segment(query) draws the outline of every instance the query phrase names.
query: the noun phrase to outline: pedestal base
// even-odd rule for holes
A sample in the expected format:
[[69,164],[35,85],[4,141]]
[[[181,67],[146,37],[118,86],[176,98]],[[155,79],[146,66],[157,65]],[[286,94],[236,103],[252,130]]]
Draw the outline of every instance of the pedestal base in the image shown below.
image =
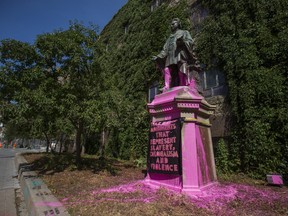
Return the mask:
[[[180,176],[172,180],[168,177],[169,178],[158,177],[158,179],[156,178],[153,180],[148,177],[149,178],[146,177],[144,181],[145,184],[154,189],[164,188],[175,192],[182,193],[189,196],[197,195],[201,194],[205,191],[218,184],[218,182],[217,181],[211,182],[210,183],[200,187],[195,186],[187,187],[183,187],[181,178]],[[182,184],[177,184],[180,183]]]
[[211,182],[208,184],[204,186],[200,187],[188,187],[182,188],[181,192],[184,194],[188,195],[189,196],[197,195],[201,194],[205,191],[210,189],[212,187],[218,184],[218,183],[216,180],[215,182]]
[[164,187],[177,192],[181,192],[182,188],[182,176],[178,175],[161,174],[153,173],[148,173],[146,177],[144,182],[148,185],[153,188],[157,188]]
[[[188,195],[199,194],[208,189],[217,183],[216,173],[212,143],[209,116],[212,114],[215,107],[207,103],[203,97],[196,91],[186,86],[184,86],[174,88],[169,91],[156,96],[152,103],[148,104],[149,112],[152,118],[150,133],[149,155],[148,172],[145,181],[150,186],[155,188],[164,187],[171,190],[184,193]],[[168,150],[172,150],[179,149],[177,153],[181,156],[178,161],[180,161],[179,172],[177,173],[167,170],[161,172],[162,167],[173,166],[178,166]],[[181,122],[181,140],[178,144],[178,138],[169,137],[169,134],[175,134],[171,126],[176,121]],[[166,138],[173,141],[170,149],[166,142]],[[150,137],[152,133],[153,138]]]

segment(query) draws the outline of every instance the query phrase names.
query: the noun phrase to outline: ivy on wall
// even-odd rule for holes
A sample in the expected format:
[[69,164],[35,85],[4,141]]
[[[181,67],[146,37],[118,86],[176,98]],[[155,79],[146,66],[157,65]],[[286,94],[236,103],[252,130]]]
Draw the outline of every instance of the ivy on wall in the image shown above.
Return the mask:
[[287,67],[288,57],[287,53],[288,31],[287,20],[288,22],[287,4],[286,0],[258,1],[232,1],[224,0],[218,1],[202,0],[201,2],[209,11],[209,15],[203,24],[201,33],[198,39],[198,50],[202,61],[213,67],[211,60],[215,60],[225,73],[229,91],[229,102],[231,107],[234,122],[231,126],[230,158],[232,162],[230,168],[235,171],[241,171],[258,177],[270,172],[278,172],[287,173],[287,160],[288,134],[287,129],[288,125],[287,104]]
[[107,89],[114,89],[114,94],[126,99],[124,106],[132,108],[125,112],[121,111],[117,117],[125,119],[118,124],[109,126],[106,130],[113,131],[113,136],[110,136],[111,141],[108,145],[108,152],[117,152],[117,156],[124,158],[129,158],[146,157],[148,139],[149,119],[148,113],[146,108],[148,92],[149,87],[156,81],[162,81],[162,75],[152,60],[152,56],[160,52],[166,40],[170,33],[170,23],[173,17],[179,17],[182,21],[184,28],[189,28],[188,13],[186,1],[182,1],[174,7],[169,6],[170,1],[164,1],[156,8],[151,11],[152,0],[130,0],[115,16],[113,20],[105,27],[101,34],[100,41],[106,47],[106,51],[101,58],[101,65],[105,72],[107,79]]
[[[287,102],[287,30],[287,5],[284,0],[260,1],[234,1],[222,0],[218,1],[200,0],[199,4],[208,11],[208,15],[202,23],[197,25],[198,30],[195,34],[199,58],[209,68],[216,66],[224,72],[229,90],[228,100],[232,111],[231,139],[228,145],[229,170],[246,172],[257,177],[268,172],[287,172],[288,161],[285,156],[288,152],[288,118],[286,106]],[[147,131],[149,119],[146,109],[146,99],[148,87],[156,80],[161,82],[162,78],[160,73],[151,60],[151,56],[159,52],[170,32],[169,27],[170,20],[174,17],[178,17],[182,20],[183,28],[191,31],[193,26],[191,22],[191,4],[195,2],[189,1],[189,6],[186,1],[165,1],[151,12],[150,7],[153,1],[149,0],[144,1],[130,0],[106,27],[101,34],[102,43],[108,45],[109,49],[102,57],[102,65],[109,78],[109,86],[115,87],[117,94],[123,95],[132,109],[130,113],[121,114],[129,116],[129,123],[121,124],[121,129],[113,129],[118,138],[118,145],[123,146],[120,156],[133,154],[145,156],[147,140]],[[124,33],[124,26],[128,26],[128,32]]]

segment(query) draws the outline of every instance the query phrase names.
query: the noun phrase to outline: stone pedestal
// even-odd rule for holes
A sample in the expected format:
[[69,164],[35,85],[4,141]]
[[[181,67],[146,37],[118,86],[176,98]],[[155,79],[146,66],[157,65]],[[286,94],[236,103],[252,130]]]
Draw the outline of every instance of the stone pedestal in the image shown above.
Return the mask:
[[[147,176],[144,181],[151,186],[158,187],[162,186],[171,189],[191,195],[200,193],[205,189],[215,184],[217,180],[211,135],[209,117],[213,113],[215,106],[208,104],[202,96],[195,90],[189,87],[183,86],[171,88],[170,91],[157,95],[153,101],[148,105],[149,112],[152,119],[150,130],[150,137]],[[176,136],[179,132],[179,137]],[[179,124],[179,131],[177,124]]]

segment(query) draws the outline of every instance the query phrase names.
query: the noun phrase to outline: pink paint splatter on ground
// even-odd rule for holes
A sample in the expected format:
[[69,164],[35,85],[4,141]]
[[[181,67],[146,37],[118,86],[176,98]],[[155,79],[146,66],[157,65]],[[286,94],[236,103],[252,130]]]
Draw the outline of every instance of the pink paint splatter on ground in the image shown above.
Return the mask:
[[157,190],[153,189],[144,183],[144,181],[140,181],[142,180],[134,182],[133,182],[126,184],[113,187],[105,189],[103,189],[92,191],[93,194],[104,193],[110,193],[114,192],[121,193],[131,193],[136,191],[140,191],[148,193],[154,192]]
[[123,199],[111,198],[104,198],[92,200],[78,200],[64,203],[67,205],[77,205],[77,204],[81,205],[85,204],[83,205],[98,203],[106,201],[121,202],[123,203],[136,202],[150,203],[150,202],[154,201],[154,197],[149,197],[151,198],[130,198],[132,199],[127,198]]
[[[273,187],[261,187],[239,184],[228,183],[224,184],[218,184],[202,192],[202,194],[190,196],[188,197],[194,205],[200,208],[204,208],[210,211],[214,214],[223,215],[235,215],[235,208],[233,208],[233,202],[238,202],[245,207],[254,203],[262,202],[268,205],[273,204],[273,202],[288,203],[288,190],[286,189],[281,190]],[[75,200],[66,198],[62,199],[62,202],[67,205],[73,205],[78,204],[85,205],[107,201],[118,202],[141,202],[146,203],[157,202],[157,193],[158,189],[154,189],[146,185],[144,181],[138,181],[121,185],[104,189],[99,189],[88,192],[85,193],[94,199],[85,200],[85,197]],[[171,191],[167,191],[171,197],[183,196],[183,194]],[[128,194],[131,194],[139,192],[136,197],[128,197]]]
[[264,203],[269,206],[276,202],[283,203],[288,202],[288,190],[281,192],[272,190],[276,188],[266,187],[261,187],[247,185],[237,184],[229,183],[231,184],[219,184],[205,191],[200,195],[191,196],[191,201],[197,206],[201,208],[205,208],[213,212],[221,215],[225,212],[225,214],[234,215],[235,211],[233,207],[233,202],[241,203],[243,207],[251,205],[252,202],[256,208],[257,203]]
[[220,185],[220,184],[212,187],[201,193],[203,194],[196,195],[192,195],[190,196],[193,203],[202,208],[209,208],[209,206],[212,203],[218,206],[222,206],[235,199],[238,191],[235,187],[227,185]]
[[[62,199],[62,202],[67,205],[81,204],[86,203],[96,203],[105,201],[124,202],[139,202],[148,203],[153,202],[156,198],[156,190],[143,183],[143,181],[135,181],[137,182],[132,182],[127,184],[119,185],[117,186],[104,189],[100,189],[94,190],[88,193],[94,197],[94,200],[84,200],[80,199],[71,201],[67,198]],[[139,198],[128,198],[124,196],[120,196],[119,198],[114,198],[115,194],[131,194],[136,192],[140,192],[143,196]],[[100,196],[105,195],[104,198]]]
[[53,207],[61,207],[64,205],[60,202],[48,202],[42,201],[44,202],[35,202],[34,205],[38,207],[46,206]]

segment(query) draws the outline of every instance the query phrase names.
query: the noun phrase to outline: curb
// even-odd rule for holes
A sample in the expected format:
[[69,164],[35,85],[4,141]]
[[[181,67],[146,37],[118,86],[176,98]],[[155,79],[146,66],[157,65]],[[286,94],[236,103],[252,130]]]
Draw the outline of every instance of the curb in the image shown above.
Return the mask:
[[20,187],[22,191],[26,205],[29,216],[56,216],[54,215],[68,216],[70,215],[66,209],[63,205],[51,192],[43,181],[38,176],[33,170],[33,164],[29,164],[21,154],[22,153],[17,153],[15,157],[15,167],[18,172],[18,176]]

